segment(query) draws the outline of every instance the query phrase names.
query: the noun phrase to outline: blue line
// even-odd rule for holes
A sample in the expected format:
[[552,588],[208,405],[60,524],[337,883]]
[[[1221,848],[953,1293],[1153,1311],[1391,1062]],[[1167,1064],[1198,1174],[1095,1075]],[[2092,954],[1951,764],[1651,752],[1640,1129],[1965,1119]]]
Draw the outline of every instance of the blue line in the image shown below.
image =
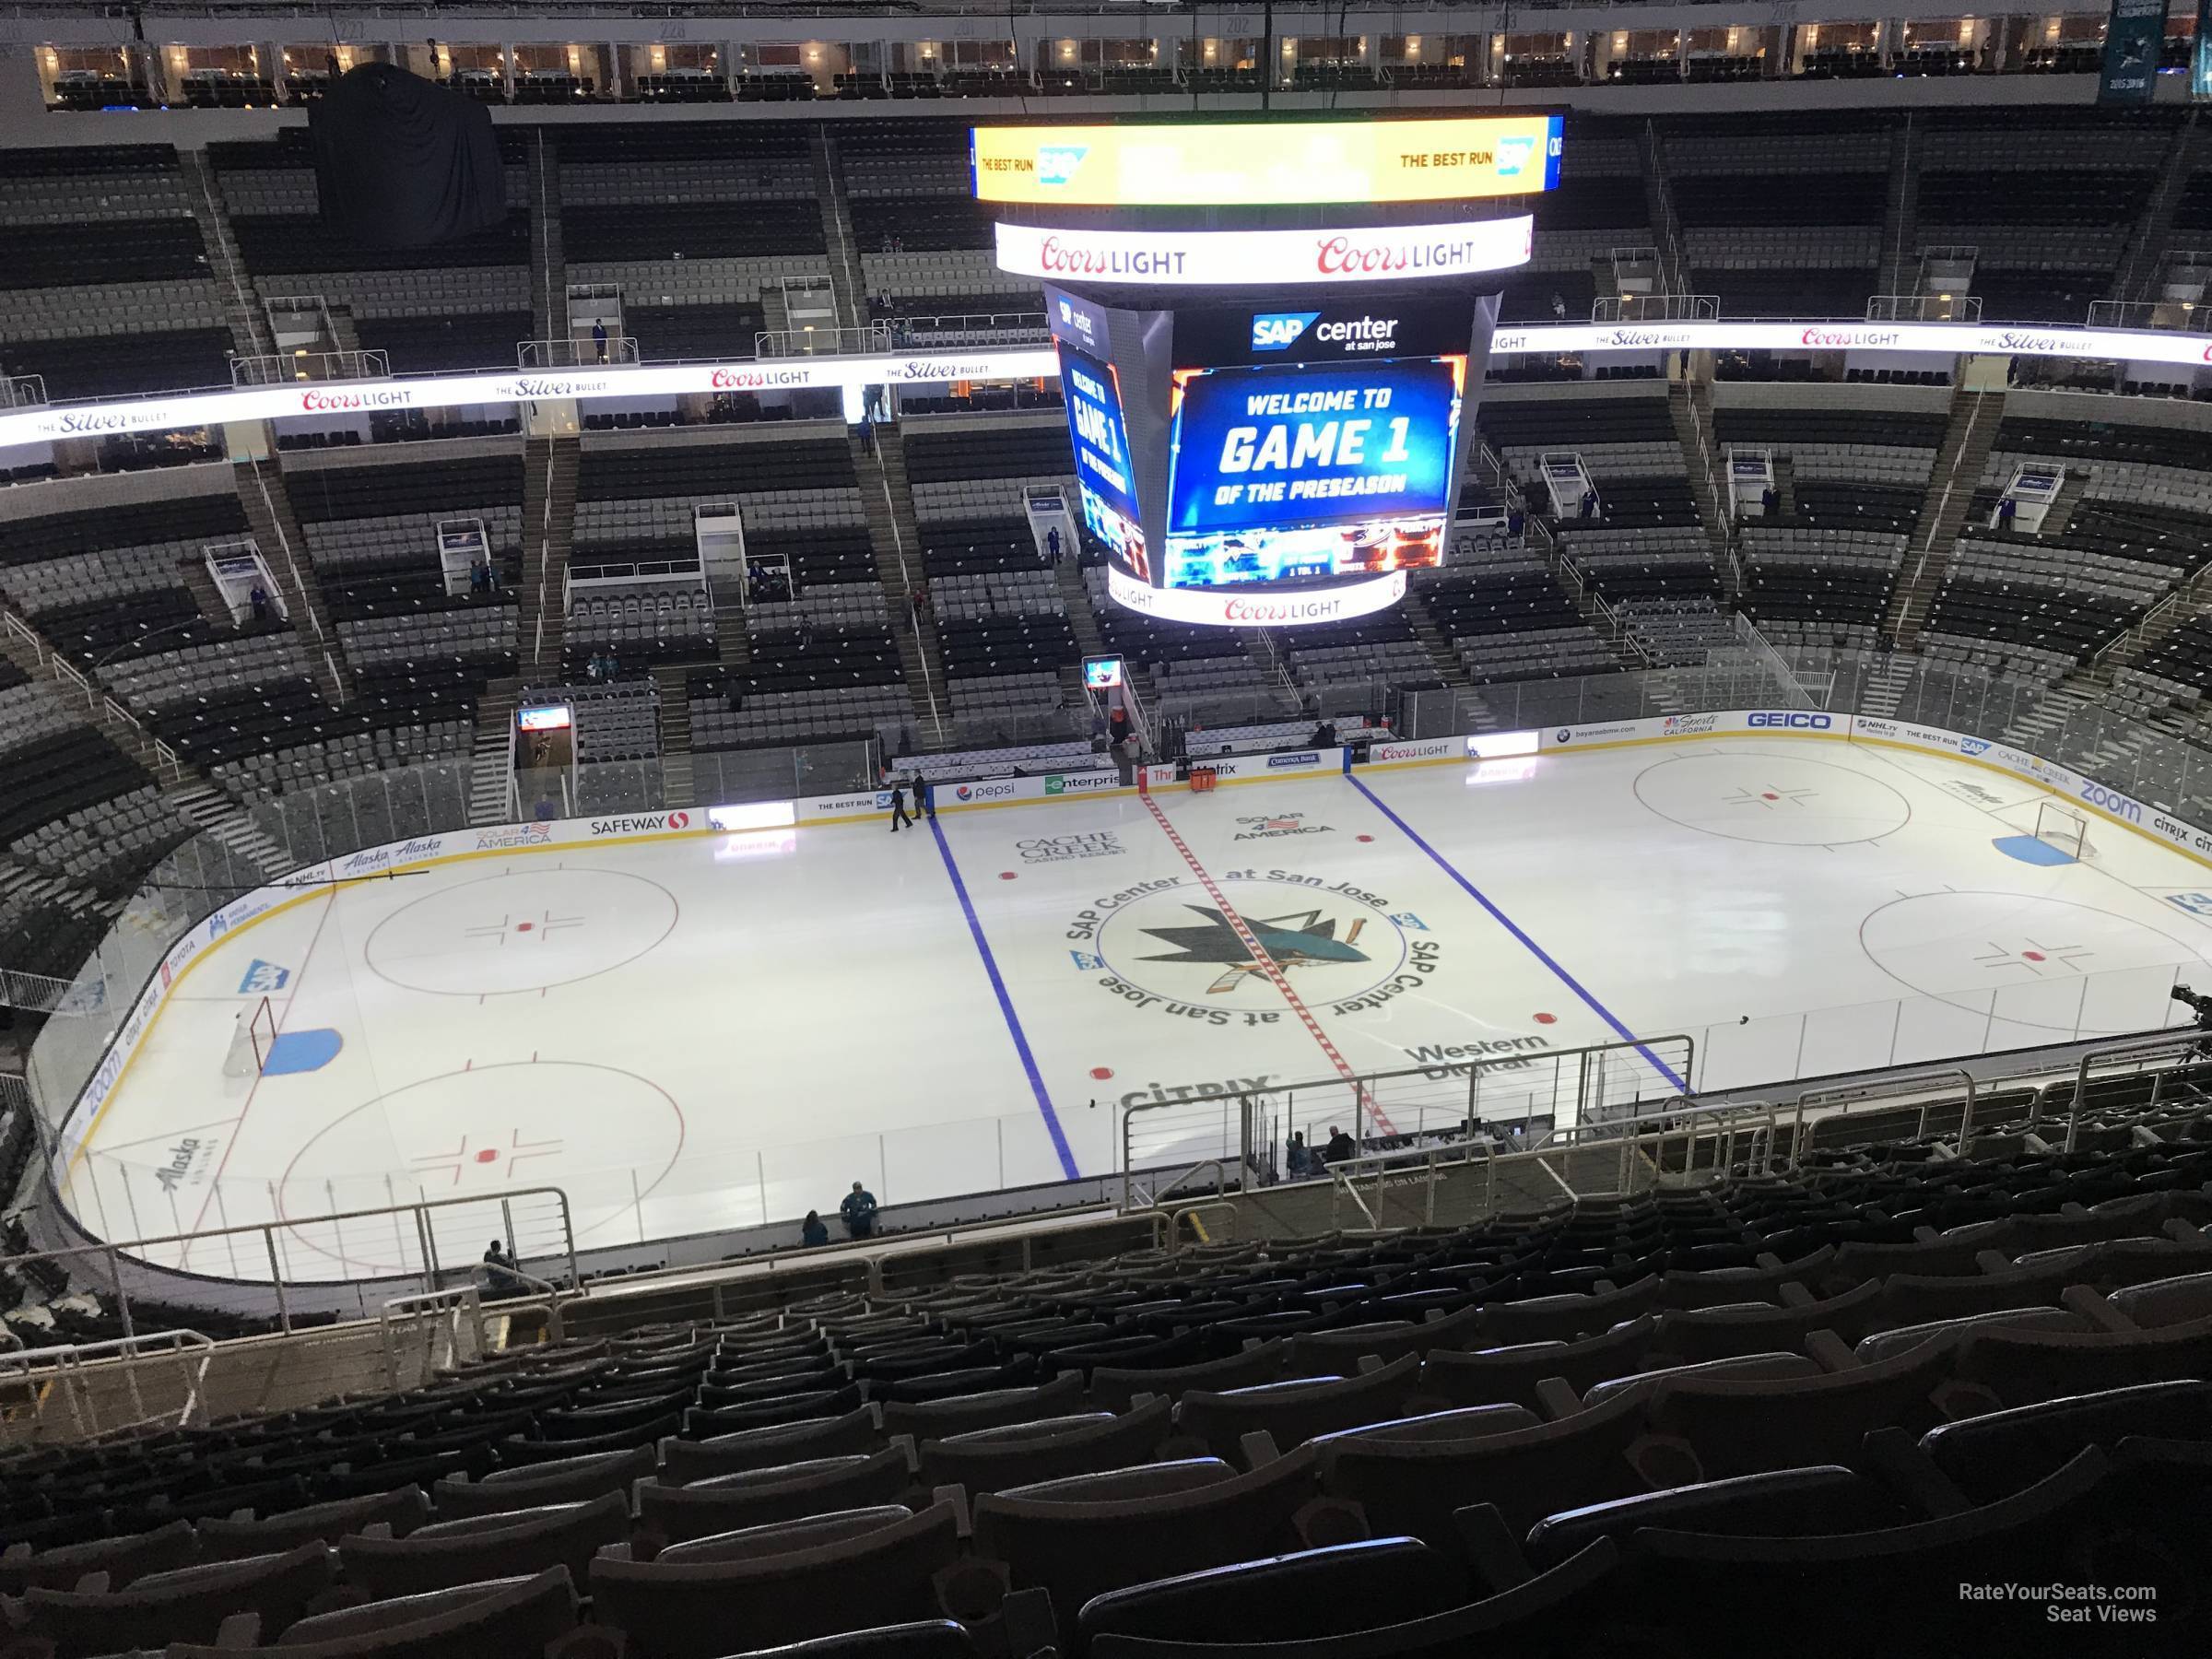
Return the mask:
[[1355,775],[1347,779],[1381,813],[1601,1018],[1625,1041],[1630,1044],[1662,1077],[1685,1095],[1690,1092],[1688,1085],[1574,977]]
[[1081,1177],[1033,1053],[940,824],[934,814],[926,819],[1029,1082],[1066,1179],[1073,1181]]

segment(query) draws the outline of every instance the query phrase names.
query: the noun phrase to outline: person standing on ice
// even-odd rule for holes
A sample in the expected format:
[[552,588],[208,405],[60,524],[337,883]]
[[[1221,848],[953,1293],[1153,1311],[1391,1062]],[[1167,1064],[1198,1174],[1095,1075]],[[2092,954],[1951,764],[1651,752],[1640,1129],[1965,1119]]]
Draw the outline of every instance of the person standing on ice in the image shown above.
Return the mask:
[[914,820],[908,815],[906,808],[906,793],[904,781],[895,778],[890,782],[891,830],[894,834],[901,825],[912,826]]

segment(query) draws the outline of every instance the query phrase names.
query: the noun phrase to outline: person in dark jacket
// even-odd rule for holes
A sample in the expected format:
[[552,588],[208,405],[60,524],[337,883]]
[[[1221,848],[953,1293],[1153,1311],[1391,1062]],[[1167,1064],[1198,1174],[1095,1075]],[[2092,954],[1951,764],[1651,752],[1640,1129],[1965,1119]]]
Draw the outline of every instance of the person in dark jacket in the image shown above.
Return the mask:
[[1353,1139],[1339,1127],[1332,1126],[1329,1137],[1321,1155],[1324,1165],[1332,1165],[1349,1159],[1357,1155],[1357,1148]]
[[841,1213],[851,1238],[861,1241],[875,1235],[877,1200],[856,1180],[848,1194],[841,1203]]
[[894,834],[902,825],[911,826],[914,821],[906,809],[906,787],[902,780],[894,779],[890,784],[891,830]]
[[806,1247],[826,1246],[830,1241],[827,1228],[816,1210],[809,1210],[802,1225],[801,1244]]
[[924,815],[934,818],[934,800],[931,783],[925,775],[917,771],[912,784],[914,817],[918,821]]

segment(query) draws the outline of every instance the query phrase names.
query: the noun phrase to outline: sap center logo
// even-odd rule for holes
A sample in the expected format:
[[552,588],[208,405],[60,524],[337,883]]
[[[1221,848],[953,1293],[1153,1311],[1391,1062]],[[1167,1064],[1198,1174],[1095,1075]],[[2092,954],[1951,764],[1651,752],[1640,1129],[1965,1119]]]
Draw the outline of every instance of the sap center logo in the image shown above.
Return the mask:
[[1299,339],[1321,314],[1317,311],[1291,313],[1257,313],[1252,319],[1251,349],[1254,351],[1277,351],[1286,349]]
[[1088,147],[1041,146],[1038,152],[1037,174],[1040,184],[1048,185],[1066,184],[1072,181],[1088,152]]

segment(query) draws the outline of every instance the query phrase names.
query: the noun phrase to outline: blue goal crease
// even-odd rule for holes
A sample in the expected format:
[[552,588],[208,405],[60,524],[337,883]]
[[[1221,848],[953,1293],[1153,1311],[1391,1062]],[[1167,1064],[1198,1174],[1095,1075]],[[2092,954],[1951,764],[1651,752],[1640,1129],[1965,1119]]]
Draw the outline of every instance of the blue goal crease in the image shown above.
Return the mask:
[[934,814],[926,821],[1020,1061],[1066,1180],[1079,1180],[1081,1176],[1030,1044],[944,832]]
[[1689,1085],[1540,945],[1356,776],[1348,775],[1347,779],[1379,812],[1537,959],[1623,1041],[1630,1044],[1653,1069],[1680,1093],[1689,1094]]

